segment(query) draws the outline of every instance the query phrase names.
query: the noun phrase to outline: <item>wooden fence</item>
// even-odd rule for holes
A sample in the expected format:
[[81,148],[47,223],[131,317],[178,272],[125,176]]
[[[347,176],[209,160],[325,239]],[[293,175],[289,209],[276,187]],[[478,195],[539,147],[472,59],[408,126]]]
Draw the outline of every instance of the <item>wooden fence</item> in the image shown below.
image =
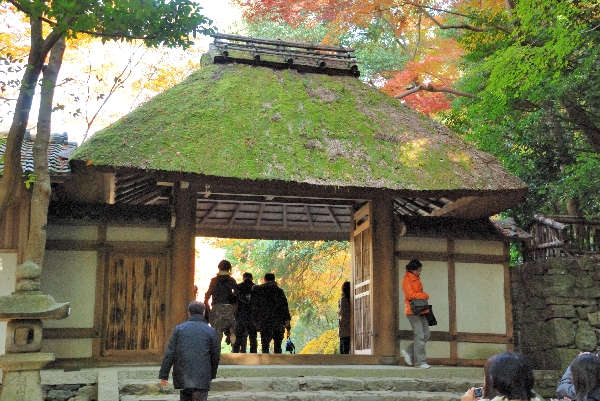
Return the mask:
[[591,254],[600,254],[600,219],[588,220],[580,217],[572,216],[550,215],[551,216],[534,215],[533,221],[527,229],[533,236],[533,240],[525,243],[524,252],[524,261],[545,259],[555,257],[573,256]]

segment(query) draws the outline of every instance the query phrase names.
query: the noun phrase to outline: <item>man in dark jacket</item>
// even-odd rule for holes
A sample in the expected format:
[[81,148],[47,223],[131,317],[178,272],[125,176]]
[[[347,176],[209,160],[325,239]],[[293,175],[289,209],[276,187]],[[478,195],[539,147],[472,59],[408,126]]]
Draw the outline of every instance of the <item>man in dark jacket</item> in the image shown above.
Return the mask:
[[274,346],[274,353],[278,354],[282,354],[282,342],[284,337],[285,329],[290,330],[290,322],[291,318],[288,306],[288,302],[284,292],[277,284],[273,273],[267,273],[264,277],[264,284],[254,287],[252,299],[252,314],[255,325],[261,334],[261,339],[262,353],[266,354],[269,353],[270,342],[273,340]]
[[159,378],[163,387],[167,385],[170,370],[173,366],[173,380],[174,388],[181,389],[180,396],[180,401],[207,401],[212,379],[216,378],[217,371],[220,358],[220,342],[214,329],[208,325],[204,317],[205,313],[205,305],[201,302],[193,301],[188,306],[189,319],[175,328],[166,351],[159,373]]
[[210,324],[216,331],[221,340],[223,333],[226,335],[226,343],[229,344],[233,342],[230,338],[233,333],[233,328],[235,316],[234,305],[238,299],[235,295],[235,291],[237,287],[237,282],[231,275],[231,271],[232,267],[230,262],[226,260],[221,260],[218,265],[218,274],[211,279],[208,290],[205,294],[204,301],[206,306],[212,297],[209,319]]
[[246,345],[249,338],[250,344],[250,353],[257,353],[257,332],[252,319],[251,309],[252,293],[254,285],[252,273],[247,272],[243,274],[243,281],[237,285],[237,308],[235,320],[234,329],[236,339],[233,348],[233,353],[246,353]]

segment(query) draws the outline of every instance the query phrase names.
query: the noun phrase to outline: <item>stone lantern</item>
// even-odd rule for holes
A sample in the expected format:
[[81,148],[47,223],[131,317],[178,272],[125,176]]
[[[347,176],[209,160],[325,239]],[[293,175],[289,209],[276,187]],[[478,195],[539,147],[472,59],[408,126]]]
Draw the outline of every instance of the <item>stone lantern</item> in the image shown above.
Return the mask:
[[0,401],[16,400],[25,401],[38,401],[42,400],[40,369],[55,358],[53,353],[42,353],[42,319],[63,319],[69,316],[69,303],[57,303],[52,296],[42,294],[40,290],[41,268],[33,262],[29,261],[17,267],[15,292],[8,296],[0,297],[0,321],[7,321],[6,346],[6,353],[0,356],[0,366],[4,373]]

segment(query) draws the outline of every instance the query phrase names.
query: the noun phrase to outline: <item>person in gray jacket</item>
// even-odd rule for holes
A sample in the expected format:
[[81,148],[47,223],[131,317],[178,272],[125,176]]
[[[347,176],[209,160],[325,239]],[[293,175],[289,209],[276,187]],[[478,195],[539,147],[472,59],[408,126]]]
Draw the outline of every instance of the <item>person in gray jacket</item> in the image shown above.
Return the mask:
[[159,378],[163,387],[167,385],[170,370],[173,366],[173,384],[175,389],[180,389],[180,401],[207,401],[211,382],[216,376],[220,358],[220,341],[215,330],[208,325],[204,317],[207,309],[202,302],[193,301],[188,306],[188,320],[175,328],[166,351],[159,373]]
[[[561,399],[567,399],[571,400],[575,399],[576,393],[574,385],[573,380],[571,369],[571,363],[567,368],[559,382],[556,392],[558,397]],[[596,351],[592,353],[588,352],[580,352],[579,356],[587,354],[591,354],[598,357],[600,353],[600,350],[596,350]]]

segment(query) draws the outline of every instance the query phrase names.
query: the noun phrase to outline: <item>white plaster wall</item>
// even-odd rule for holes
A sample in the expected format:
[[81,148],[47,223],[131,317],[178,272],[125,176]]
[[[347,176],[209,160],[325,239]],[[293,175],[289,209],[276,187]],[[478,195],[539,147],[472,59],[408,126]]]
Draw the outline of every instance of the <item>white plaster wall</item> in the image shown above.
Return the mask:
[[70,226],[50,225],[47,230],[47,240],[93,241],[97,240],[98,236],[98,230],[97,226]]
[[[71,313],[65,320],[44,320],[44,327],[53,328],[92,328],[94,321],[96,276],[97,254],[93,251],[46,251],[41,281],[42,285],[42,292],[53,296],[57,302],[70,302]],[[53,352],[56,358],[79,358],[92,356],[92,339],[45,339],[42,344],[42,352]]]
[[92,357],[92,339],[70,339],[66,340],[56,339],[43,339],[41,352],[51,352],[55,354],[55,358],[83,358]]
[[[447,359],[450,358],[450,343],[442,341],[428,341],[426,345],[426,354],[427,358],[443,358]],[[402,350],[407,348],[412,342],[412,340],[400,340],[400,349]]]
[[457,318],[457,330],[461,332],[506,334],[504,287],[504,266],[500,264],[455,263],[456,274]]
[[115,227],[109,227],[107,230],[107,242],[132,242],[136,241],[143,242],[168,242],[168,228],[149,228]]
[[432,252],[447,253],[447,239],[443,238],[436,238],[414,237],[398,237],[396,243],[396,251],[411,251],[428,252]]
[[[429,327],[431,331],[449,331],[449,313],[448,290],[448,278],[447,263],[439,261],[427,261],[421,260],[423,267],[420,278],[426,293],[430,295],[429,302],[433,307],[434,314],[438,323],[436,326]],[[406,260],[398,260],[399,284],[399,305],[400,317],[399,321],[401,330],[412,330],[404,312],[404,296],[401,286],[402,280],[406,272],[405,266],[410,261]]]
[[46,251],[41,281],[42,292],[53,296],[57,302],[70,302],[71,313],[68,318],[61,320],[44,320],[44,327],[61,328],[93,328],[94,318],[97,257],[96,251],[55,251]]
[[493,241],[471,240],[455,240],[454,245],[456,254],[470,254],[489,255],[502,256],[504,253],[504,243],[500,241]]
[[476,343],[466,343],[458,342],[457,345],[457,352],[459,358],[468,359],[487,359],[497,354],[498,354],[508,350],[505,344]]
[[[15,278],[15,273],[17,265],[17,253],[0,253],[0,296],[7,296],[14,292],[16,279]],[[4,354],[5,352],[6,330],[7,322],[0,322],[0,354]]]

